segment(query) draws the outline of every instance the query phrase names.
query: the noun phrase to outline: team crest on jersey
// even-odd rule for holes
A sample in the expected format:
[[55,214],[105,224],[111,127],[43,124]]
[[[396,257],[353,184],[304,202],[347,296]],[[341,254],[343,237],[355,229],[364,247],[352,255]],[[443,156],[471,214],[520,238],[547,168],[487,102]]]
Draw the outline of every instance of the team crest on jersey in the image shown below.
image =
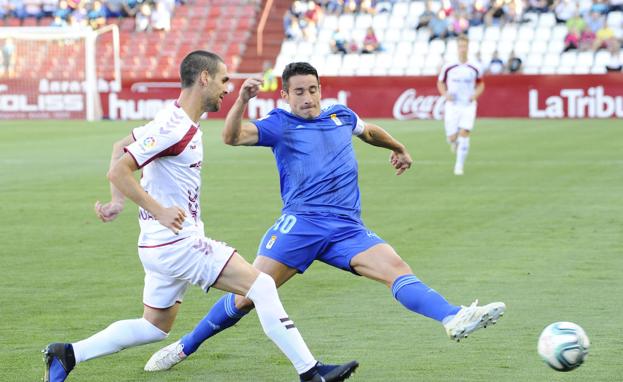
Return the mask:
[[156,141],[155,138],[150,136],[150,137],[145,138],[142,143],[143,150],[144,149],[148,149],[152,148],[156,145]]
[[330,117],[334,123],[338,126],[339,126],[343,125],[342,121],[337,117],[337,114],[333,113],[335,114],[331,114]]
[[277,236],[276,235],[272,235],[270,239],[267,243],[265,247],[268,249],[271,249],[273,246],[277,238]]

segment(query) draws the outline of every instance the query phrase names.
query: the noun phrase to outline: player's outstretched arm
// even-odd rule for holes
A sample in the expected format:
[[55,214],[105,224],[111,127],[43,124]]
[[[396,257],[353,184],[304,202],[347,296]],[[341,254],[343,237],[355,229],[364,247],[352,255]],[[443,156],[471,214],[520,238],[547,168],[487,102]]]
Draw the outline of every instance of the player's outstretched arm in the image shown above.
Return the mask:
[[235,146],[242,145],[255,145],[258,141],[258,134],[257,127],[251,123],[242,123],[243,114],[250,99],[256,96],[263,81],[258,78],[248,78],[242,85],[237,99],[232,107],[227,114],[225,122],[225,128],[223,129],[222,136],[224,143]]
[[[101,221],[108,222],[113,220],[123,211],[125,200],[125,196],[110,182],[111,202],[103,203],[97,200],[94,207],[96,214]],[[110,162],[109,171],[124,154],[124,148],[130,144],[135,140],[132,134],[129,135],[114,143]]]
[[108,173],[108,178],[113,185],[125,196],[147,211],[164,226],[170,229],[177,235],[182,228],[182,225],[186,216],[185,211],[178,206],[164,207],[159,203],[145,191],[134,177],[133,173],[138,169],[137,165],[132,156],[128,154],[124,154],[114,165]]
[[392,151],[390,158],[391,165],[397,170],[395,175],[400,175],[405,171],[410,168],[413,161],[405,146],[389,134],[389,133],[379,126],[372,124],[366,123],[363,131],[358,137],[367,143],[375,146],[387,148]]
[[475,91],[472,97],[471,98],[472,101],[476,101],[484,91],[485,87],[484,81],[479,81],[476,86]]

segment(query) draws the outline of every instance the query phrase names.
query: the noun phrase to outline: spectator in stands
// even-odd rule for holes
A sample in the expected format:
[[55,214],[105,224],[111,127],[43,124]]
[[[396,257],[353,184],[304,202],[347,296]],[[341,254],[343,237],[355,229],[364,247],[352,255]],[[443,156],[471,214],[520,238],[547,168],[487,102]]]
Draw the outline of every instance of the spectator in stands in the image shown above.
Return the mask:
[[450,23],[449,27],[450,35],[454,36],[458,36],[467,33],[470,23],[468,17],[468,12],[464,4],[460,4],[459,9],[450,19]]
[[334,53],[338,53],[347,54],[348,52],[346,45],[347,42],[345,37],[341,31],[339,27],[333,32],[332,38],[330,42],[332,52]]
[[449,24],[447,19],[446,14],[442,9],[429,21],[429,29],[431,33],[430,35],[429,42],[435,39],[440,39],[445,40],[448,35],[449,30],[448,29]]
[[71,11],[66,0],[61,0],[54,14],[54,17],[59,17],[67,22],[72,11]]
[[56,27],[63,28],[68,26],[68,24],[66,20],[59,16],[54,16],[52,23],[49,25],[52,27]]
[[586,27],[582,32],[580,46],[581,50],[589,49],[593,48],[596,40],[596,35],[598,31],[605,27],[605,17],[600,13],[596,11],[592,11],[588,16],[586,22]]
[[328,15],[338,15],[342,13],[343,1],[341,0],[325,0],[323,4],[323,7]]
[[549,12],[551,4],[548,0],[528,0],[528,5],[526,11],[526,12],[545,13]]
[[58,6],[59,1],[57,0],[42,0],[41,3],[41,16],[44,17],[53,17],[56,10]]
[[359,46],[357,42],[354,38],[350,38],[352,39],[349,41],[347,49],[348,53],[352,53],[354,54],[359,53]]
[[88,17],[88,21],[91,28],[95,30],[100,28],[106,24],[106,17],[105,10],[102,4],[99,0],[94,0],[92,4],[91,10],[87,12]]
[[[70,26],[77,28],[83,28],[89,26],[88,16],[88,12],[86,8],[86,4],[83,0],[77,4],[77,9],[74,10],[71,15],[71,21],[69,22]],[[71,1],[68,1],[68,5],[72,6],[71,5]]]
[[506,22],[507,16],[507,11],[504,0],[492,0],[491,6],[487,12],[484,17],[485,24],[488,26],[502,26]]
[[137,32],[143,32],[151,30],[151,22],[150,24],[152,10],[151,5],[147,2],[143,2],[140,6],[138,11],[135,17],[135,28]]
[[376,11],[374,2],[371,0],[359,0],[359,11],[360,13],[369,14],[375,14]]
[[606,15],[609,11],[609,6],[607,2],[607,0],[594,0],[591,6],[590,11],[591,13],[596,12],[602,15]]
[[293,40],[298,40],[302,39],[303,35],[299,22],[299,18],[295,15],[293,13],[291,9],[288,9],[284,15],[284,29],[286,38]]
[[605,23],[604,23],[603,27],[598,30],[595,35],[595,39],[591,48],[595,51],[602,49],[609,49],[613,45],[618,45],[618,42],[615,35],[614,30]]
[[516,73],[521,71],[522,67],[522,59],[517,56],[516,56],[516,55],[513,49],[510,54],[508,61],[507,67],[507,71],[510,73]]
[[425,9],[420,15],[418,19],[418,23],[416,27],[416,31],[422,28],[428,27],[431,20],[435,17],[435,13],[432,9],[432,2],[431,0],[427,0],[425,4]]
[[610,0],[609,3],[609,12],[618,11],[619,11],[623,12],[623,0]]
[[469,22],[470,26],[478,26],[484,24],[484,18],[488,10],[485,5],[485,0],[475,0],[472,5],[472,9],[469,13]]
[[39,25],[42,17],[43,17],[42,6],[42,0],[24,0],[24,6],[25,14],[26,18],[36,18],[36,24]]
[[111,19],[120,18],[124,16],[124,6],[125,0],[105,0],[105,14],[107,19]]
[[375,9],[375,13],[378,14],[386,12],[391,12],[393,8],[393,6],[396,0],[380,0],[376,1]]
[[348,14],[352,13],[356,13],[359,11],[358,4],[359,6],[358,1],[354,0],[344,0],[343,13],[347,13]]
[[366,34],[363,40],[362,45],[361,53],[367,54],[374,53],[381,50],[381,46],[379,41],[374,31],[373,27],[369,26],[367,29]]
[[553,6],[555,16],[557,23],[566,23],[570,19],[576,14],[577,7],[578,5],[576,0],[556,0]]
[[6,26],[7,22],[7,21],[10,14],[10,7],[9,0],[0,0],[0,17],[3,21]]
[[22,0],[9,0],[9,14],[13,17],[19,19],[19,25],[23,25],[26,17],[26,13],[24,1]]
[[564,41],[564,47],[563,52],[566,52],[571,50],[580,49],[580,47],[581,33],[573,26],[570,28],[568,28],[568,31]]
[[136,15],[140,7],[140,4],[138,0],[127,0],[122,2],[123,9],[122,13],[124,18],[125,17],[130,17],[135,18]]
[[13,78],[15,75],[15,65],[16,59],[15,50],[15,46],[13,42],[13,39],[9,37],[5,41],[2,47],[2,75],[9,78]]
[[171,13],[165,3],[161,0],[155,3],[155,7],[151,15],[151,26],[152,30],[159,31],[169,31],[171,28]]
[[505,69],[505,66],[503,61],[499,56],[499,54],[497,50],[495,50],[492,55],[492,57],[487,68],[487,72],[494,75],[500,74],[504,73]]
[[610,55],[610,59],[605,69],[609,72],[615,72],[613,71],[619,72],[623,69],[623,65],[620,59],[620,44],[616,41],[609,46]]

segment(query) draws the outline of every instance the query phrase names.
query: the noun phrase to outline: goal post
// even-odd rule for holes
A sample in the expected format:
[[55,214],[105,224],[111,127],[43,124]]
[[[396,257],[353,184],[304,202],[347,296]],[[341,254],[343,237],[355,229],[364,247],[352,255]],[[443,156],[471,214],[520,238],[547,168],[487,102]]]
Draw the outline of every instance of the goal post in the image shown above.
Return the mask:
[[16,27],[0,28],[0,114],[0,119],[84,119],[92,121],[101,119],[100,92],[118,91],[121,87],[120,50],[119,31],[117,25],[111,24],[97,30],[53,27]]

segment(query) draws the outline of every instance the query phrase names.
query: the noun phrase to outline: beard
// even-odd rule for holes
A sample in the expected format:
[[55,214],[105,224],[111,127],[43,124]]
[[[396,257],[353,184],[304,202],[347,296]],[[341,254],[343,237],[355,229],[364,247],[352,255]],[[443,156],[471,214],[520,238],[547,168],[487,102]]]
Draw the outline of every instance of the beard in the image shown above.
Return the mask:
[[216,99],[207,99],[204,106],[204,110],[207,112],[216,112],[220,110],[220,98],[217,97]]

